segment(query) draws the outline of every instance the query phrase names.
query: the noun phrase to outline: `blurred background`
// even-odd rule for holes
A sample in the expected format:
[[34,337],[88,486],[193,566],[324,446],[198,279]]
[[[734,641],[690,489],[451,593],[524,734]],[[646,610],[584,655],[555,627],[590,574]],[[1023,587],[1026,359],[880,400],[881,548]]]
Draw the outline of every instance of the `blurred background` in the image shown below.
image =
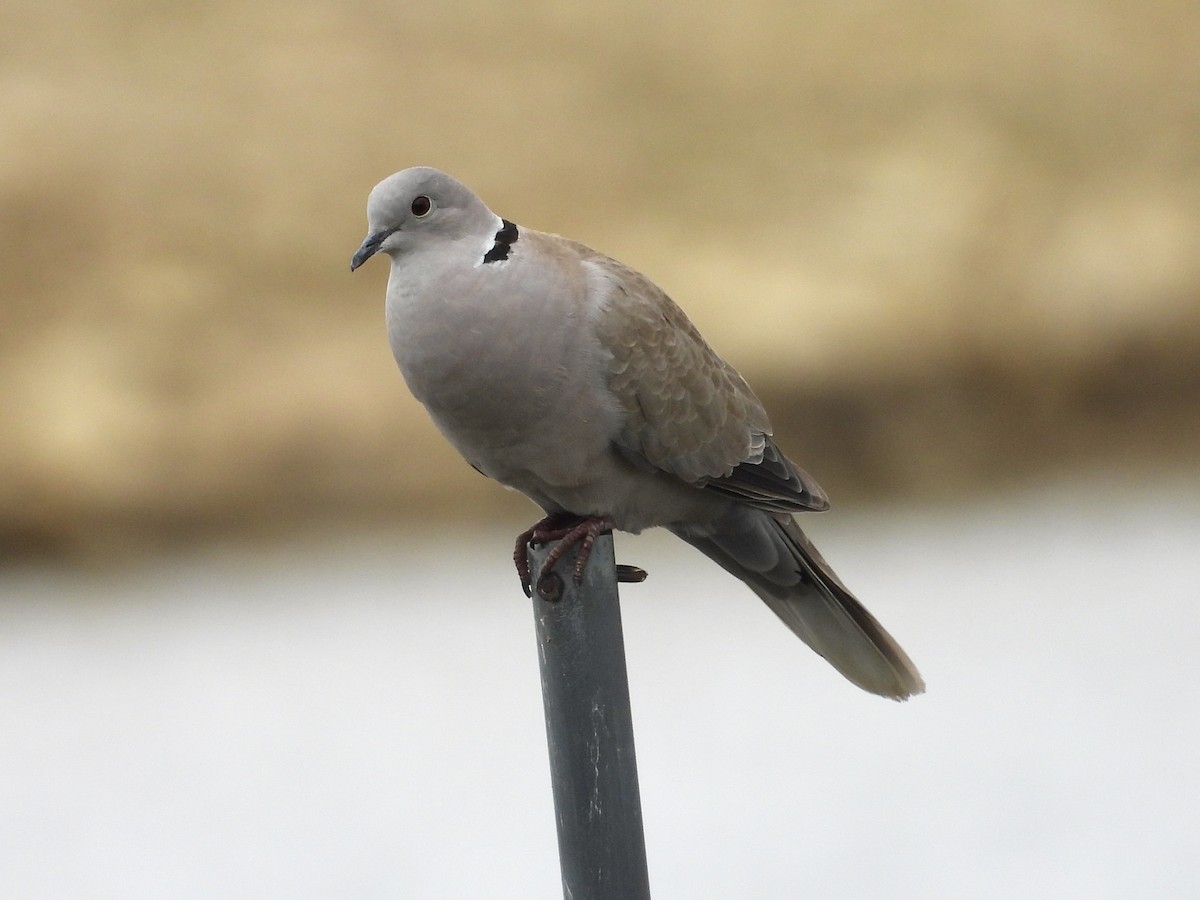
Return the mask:
[[474,474],[436,433],[396,373],[383,330],[384,261],[349,275],[371,186],[395,170],[421,163],[448,170],[517,224],[573,236],[645,272],[672,295],[765,400],[780,442],[833,496],[834,512],[804,521],[828,557],[925,670],[930,695],[897,708],[844,686],[736,585],[659,536],[619,540],[618,553],[652,572],[626,615],[653,884],[661,897],[798,897],[801,883],[828,897],[1196,896],[1196,776],[1186,754],[1200,734],[1192,655],[1200,625],[1200,9],[1192,2],[784,3],[397,4],[303,0],[208,4],[7,0],[0,10],[0,889],[5,896],[555,896],[558,876],[530,623],[505,557],[534,507]]

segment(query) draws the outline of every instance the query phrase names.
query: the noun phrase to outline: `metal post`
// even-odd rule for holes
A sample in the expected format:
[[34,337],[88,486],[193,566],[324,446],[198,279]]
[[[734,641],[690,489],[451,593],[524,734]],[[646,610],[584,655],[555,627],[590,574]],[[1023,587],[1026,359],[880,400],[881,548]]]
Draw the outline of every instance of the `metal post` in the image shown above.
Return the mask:
[[[605,533],[596,539],[581,585],[575,586],[572,575],[576,553],[570,551],[532,592],[564,895],[565,900],[649,900],[649,885],[612,536]],[[535,574],[553,544],[532,549],[530,557]]]

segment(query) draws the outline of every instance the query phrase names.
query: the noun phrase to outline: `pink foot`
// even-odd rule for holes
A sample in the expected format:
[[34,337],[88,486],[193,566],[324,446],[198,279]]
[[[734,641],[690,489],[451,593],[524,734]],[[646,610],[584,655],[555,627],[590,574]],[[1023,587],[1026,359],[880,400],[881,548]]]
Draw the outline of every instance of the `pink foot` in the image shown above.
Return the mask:
[[594,541],[600,534],[613,528],[614,524],[610,516],[587,517],[583,518],[567,514],[552,514],[539,521],[518,536],[514,552],[514,561],[523,589],[527,596],[531,596],[533,580],[528,554],[529,548],[555,541],[560,541],[550,552],[537,574],[537,581],[548,574],[572,545],[579,544],[573,575],[575,583],[580,585]]
[[525,594],[531,597],[531,572],[528,551],[532,545],[540,545],[554,539],[553,535],[561,531],[564,526],[578,522],[580,518],[567,514],[550,514],[537,522],[528,529],[517,536],[513,556],[515,566]]

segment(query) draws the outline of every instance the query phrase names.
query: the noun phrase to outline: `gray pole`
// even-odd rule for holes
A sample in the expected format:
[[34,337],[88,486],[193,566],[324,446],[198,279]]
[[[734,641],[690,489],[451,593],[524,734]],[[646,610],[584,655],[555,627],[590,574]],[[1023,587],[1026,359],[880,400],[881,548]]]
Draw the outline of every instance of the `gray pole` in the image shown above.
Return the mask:
[[[576,586],[571,575],[576,554],[570,551],[532,592],[564,896],[568,900],[641,900],[650,896],[637,772],[612,536],[604,533],[595,540],[582,585]],[[538,571],[552,544],[531,550],[532,571]]]

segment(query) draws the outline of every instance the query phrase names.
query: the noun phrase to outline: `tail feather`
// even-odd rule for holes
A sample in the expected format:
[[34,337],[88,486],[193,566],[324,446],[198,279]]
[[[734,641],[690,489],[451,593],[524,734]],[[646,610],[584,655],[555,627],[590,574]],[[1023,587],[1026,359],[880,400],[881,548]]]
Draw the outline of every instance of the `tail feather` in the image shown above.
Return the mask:
[[900,701],[925,690],[923,679],[905,652],[839,579],[791,516],[737,505],[711,527],[676,526],[670,530],[750,586],[793,632],[853,683],[867,691]]

